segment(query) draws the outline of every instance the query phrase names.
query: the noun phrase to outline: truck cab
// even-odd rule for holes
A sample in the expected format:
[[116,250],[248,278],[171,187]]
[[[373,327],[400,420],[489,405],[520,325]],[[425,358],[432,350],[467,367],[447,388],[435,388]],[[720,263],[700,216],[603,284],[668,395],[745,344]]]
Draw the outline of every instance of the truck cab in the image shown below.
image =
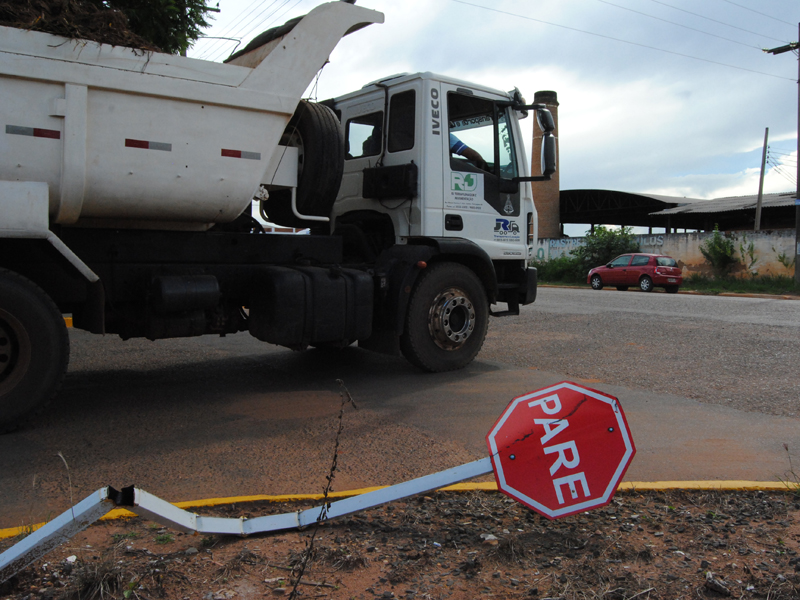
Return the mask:
[[[345,237],[347,248],[375,253],[394,245],[445,243],[451,247],[475,245],[475,253],[485,255],[495,271],[501,271],[496,300],[509,303],[511,312],[534,300],[536,288],[535,271],[526,269],[526,260],[533,255],[537,221],[530,181],[528,164],[519,129],[520,103],[512,94],[427,72],[398,75],[374,82],[357,91],[327,102],[336,112],[343,128],[345,157],[341,187],[331,214],[331,228]],[[472,149],[471,160],[463,155],[465,146]]]

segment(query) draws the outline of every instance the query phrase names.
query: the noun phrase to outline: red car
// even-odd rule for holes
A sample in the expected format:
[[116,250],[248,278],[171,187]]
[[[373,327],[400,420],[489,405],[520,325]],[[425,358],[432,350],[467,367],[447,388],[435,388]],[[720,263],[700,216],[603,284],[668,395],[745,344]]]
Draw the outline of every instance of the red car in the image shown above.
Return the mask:
[[589,271],[587,282],[596,290],[601,290],[605,285],[614,286],[621,291],[627,290],[632,286],[637,286],[641,291],[650,292],[655,287],[663,287],[667,293],[677,293],[682,281],[682,271],[673,258],[662,255],[638,253],[620,255],[607,265],[594,268]]

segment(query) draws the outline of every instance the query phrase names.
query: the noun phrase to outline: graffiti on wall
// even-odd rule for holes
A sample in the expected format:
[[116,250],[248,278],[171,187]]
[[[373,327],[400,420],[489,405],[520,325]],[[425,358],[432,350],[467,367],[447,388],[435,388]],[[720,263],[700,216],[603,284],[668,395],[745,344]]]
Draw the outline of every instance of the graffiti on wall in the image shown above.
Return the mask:
[[[733,274],[794,275],[794,256],[795,248],[800,255],[800,244],[796,249],[795,229],[780,230],[753,232],[735,232],[731,233],[736,245],[736,254],[740,263]],[[686,275],[693,272],[702,273],[711,271],[700,250],[700,246],[706,238],[712,235],[709,231],[677,234],[648,234],[636,236],[642,252],[666,254],[676,259]],[[536,256],[538,260],[543,261],[570,255],[572,251],[585,244],[585,238],[539,238]]]
[[[536,257],[540,260],[548,260],[562,256],[570,255],[570,252],[581,246],[585,245],[586,242],[584,237],[567,237],[563,238],[554,238],[540,239]],[[664,245],[664,234],[646,235],[635,236],[640,247],[643,252],[655,252],[661,250],[656,250]]]

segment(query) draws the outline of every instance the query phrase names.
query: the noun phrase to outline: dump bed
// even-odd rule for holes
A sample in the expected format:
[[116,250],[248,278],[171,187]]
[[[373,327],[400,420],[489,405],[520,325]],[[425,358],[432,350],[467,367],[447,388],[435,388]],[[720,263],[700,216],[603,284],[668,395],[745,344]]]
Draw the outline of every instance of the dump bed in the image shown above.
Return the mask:
[[233,219],[246,209],[267,172],[277,144],[304,91],[340,39],[350,31],[383,20],[383,14],[342,2],[332,2],[315,8],[268,50],[261,49],[256,66],[237,66],[63,38],[43,33],[0,27],[0,110],[3,141],[0,145],[0,181],[44,182],[48,185],[50,219],[52,223],[145,228],[196,228]]

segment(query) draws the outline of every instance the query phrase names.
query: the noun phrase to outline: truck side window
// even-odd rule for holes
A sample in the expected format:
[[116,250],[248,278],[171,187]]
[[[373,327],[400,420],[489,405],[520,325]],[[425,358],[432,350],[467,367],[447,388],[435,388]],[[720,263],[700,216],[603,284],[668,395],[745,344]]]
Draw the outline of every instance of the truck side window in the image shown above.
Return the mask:
[[371,156],[376,156],[381,153],[382,141],[383,111],[351,118],[347,122],[345,138],[346,142],[346,159],[352,159]]
[[388,152],[395,152],[412,149],[414,145],[415,121],[415,90],[410,90],[393,95],[390,101],[388,132]]

